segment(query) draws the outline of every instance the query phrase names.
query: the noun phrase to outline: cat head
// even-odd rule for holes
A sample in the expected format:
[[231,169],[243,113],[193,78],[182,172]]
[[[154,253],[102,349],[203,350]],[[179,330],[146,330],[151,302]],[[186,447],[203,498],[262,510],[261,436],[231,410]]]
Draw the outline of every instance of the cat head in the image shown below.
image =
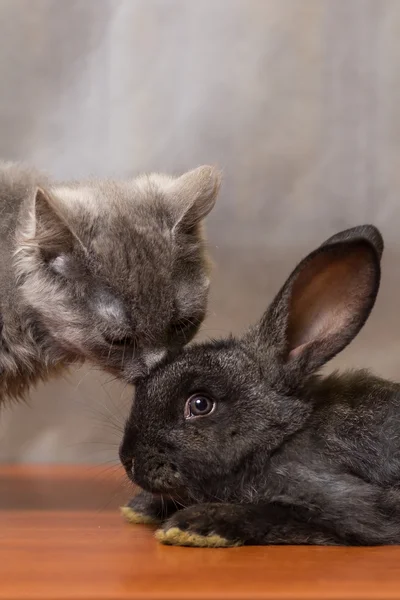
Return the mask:
[[66,184],[37,190],[29,214],[21,224],[17,240],[16,263],[23,297],[55,342],[68,353],[89,360],[107,370],[133,379],[160,359],[167,349],[181,347],[193,337],[205,316],[209,285],[209,269],[201,227],[203,220],[214,206],[220,183],[220,175],[213,167],[204,166],[176,178],[154,174],[123,182],[105,181]]

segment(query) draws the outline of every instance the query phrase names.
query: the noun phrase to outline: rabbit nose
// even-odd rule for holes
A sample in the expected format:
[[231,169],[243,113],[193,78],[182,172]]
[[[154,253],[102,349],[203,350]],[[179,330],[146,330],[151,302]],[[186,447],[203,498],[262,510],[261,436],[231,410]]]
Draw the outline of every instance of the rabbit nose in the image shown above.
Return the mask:
[[132,473],[133,475],[134,463],[133,458],[128,456],[120,455],[120,460],[125,470],[129,477]]

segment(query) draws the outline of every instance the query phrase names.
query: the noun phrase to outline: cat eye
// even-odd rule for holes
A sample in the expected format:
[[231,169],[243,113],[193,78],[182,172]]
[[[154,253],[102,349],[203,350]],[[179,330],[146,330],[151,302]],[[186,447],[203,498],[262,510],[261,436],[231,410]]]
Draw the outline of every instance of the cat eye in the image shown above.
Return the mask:
[[75,260],[68,254],[63,253],[56,255],[52,252],[49,254],[44,253],[43,256],[46,265],[53,275],[55,275],[67,281],[85,281],[87,274],[87,270],[85,265]]
[[61,277],[65,279],[73,279],[75,275],[72,262],[69,256],[65,254],[61,254],[55,255],[52,253],[49,255],[44,257],[47,265],[50,270],[53,274]]
[[195,394],[190,397],[186,402],[184,411],[184,415],[185,419],[188,419],[196,417],[202,417],[210,415],[215,409],[216,403],[212,400],[206,396],[201,394]]
[[198,329],[201,323],[201,319],[195,318],[191,319],[187,318],[183,318],[172,322],[170,326],[170,334],[174,336],[182,336],[185,340],[189,341],[194,335]]

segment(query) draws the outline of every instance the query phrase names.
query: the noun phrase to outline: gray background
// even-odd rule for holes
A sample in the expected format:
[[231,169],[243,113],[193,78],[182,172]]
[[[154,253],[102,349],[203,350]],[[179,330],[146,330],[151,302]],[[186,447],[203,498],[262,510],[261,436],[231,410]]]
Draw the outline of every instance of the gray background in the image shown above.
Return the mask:
[[[398,265],[400,157],[400,1],[394,0],[0,0],[0,156],[5,159],[29,161],[59,178],[98,175],[127,176],[149,170],[180,172],[203,163],[217,163],[224,171],[225,179],[219,202],[208,222],[210,246],[215,263],[210,313],[201,336],[219,336],[230,330],[239,331],[259,315],[300,256],[341,228],[369,221],[381,227],[387,242],[381,293],[371,319],[359,338],[331,365],[368,366],[384,376],[398,378],[400,327],[400,271]],[[6,461],[51,461],[104,462],[115,459],[123,416],[129,405],[130,390],[84,368],[66,378],[38,388],[27,405],[19,404],[2,411],[0,427],[0,459]]]

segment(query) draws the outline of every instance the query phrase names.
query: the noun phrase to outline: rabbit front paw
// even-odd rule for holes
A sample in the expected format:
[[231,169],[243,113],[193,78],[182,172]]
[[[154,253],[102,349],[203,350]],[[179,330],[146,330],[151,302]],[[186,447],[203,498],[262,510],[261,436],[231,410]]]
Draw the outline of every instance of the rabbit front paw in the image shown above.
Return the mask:
[[140,491],[128,504],[120,509],[122,515],[127,522],[133,524],[143,524],[148,525],[159,524],[172,515],[177,509],[176,505],[168,499],[164,499],[162,496],[154,495],[145,491]]
[[178,511],[164,523],[163,527],[156,531],[156,537],[159,542],[169,545],[200,547],[233,547],[242,545],[246,543],[235,535],[238,533],[231,505],[217,504],[204,504],[202,505],[197,505]]

